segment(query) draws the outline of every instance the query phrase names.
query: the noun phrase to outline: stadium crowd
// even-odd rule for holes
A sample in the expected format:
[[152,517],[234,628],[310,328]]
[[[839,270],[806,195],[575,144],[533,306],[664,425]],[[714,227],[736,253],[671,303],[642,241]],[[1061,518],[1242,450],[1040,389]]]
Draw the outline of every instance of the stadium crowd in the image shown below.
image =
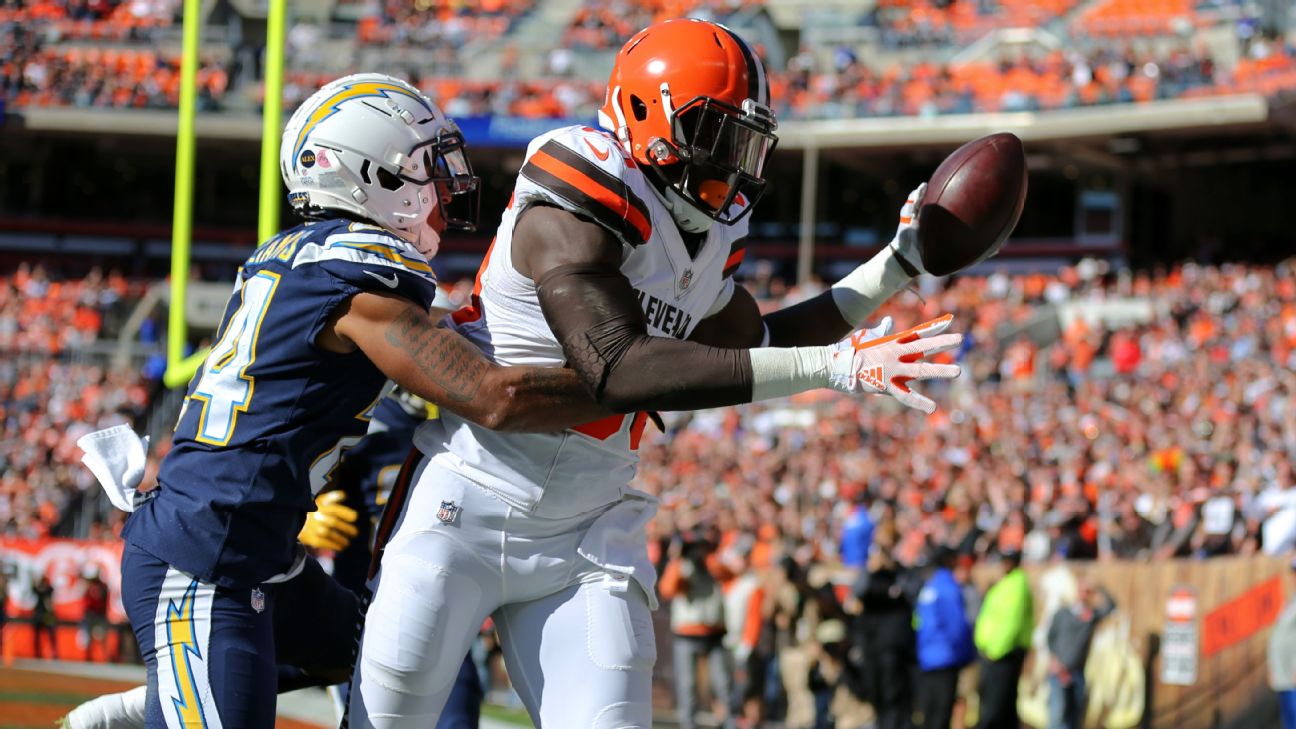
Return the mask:
[[[933,543],[979,559],[1017,551],[1029,561],[1107,557],[1158,558],[1290,550],[1296,546],[1296,513],[1271,520],[1296,494],[1289,459],[1296,450],[1296,284],[1290,264],[1276,268],[1188,266],[1157,274],[1097,275],[1097,266],[1064,269],[1060,276],[963,277],[923,299],[908,294],[882,311],[907,326],[949,310],[970,337],[960,357],[966,370],[933,417],[905,413],[881,401],[819,396],[671,418],[668,438],[647,438],[638,485],[664,501],[657,525],[663,537],[720,519],[746,549],[771,528],[808,555],[837,557],[841,526],[854,508],[866,508],[875,522],[893,524],[901,561],[914,562]],[[1027,336],[1000,336],[1046,313],[1043,307],[1069,302],[1085,306],[1127,297],[1159,302],[1149,321],[1111,327],[1077,316],[1064,327],[1056,342],[1042,346]],[[783,287],[772,279],[767,302],[799,300],[815,290]]]
[[[970,339],[956,355],[966,372],[948,391],[933,393],[941,407],[931,418],[903,410],[883,398],[862,400],[821,393],[763,405],[666,416],[667,433],[646,435],[637,486],[661,499],[661,511],[650,527],[651,548],[672,612],[684,593],[684,574],[712,573],[725,608],[706,634],[738,668],[730,677],[715,662],[706,684],[720,688],[735,718],[805,717],[842,686],[868,699],[879,677],[848,658],[867,626],[857,614],[875,596],[870,579],[899,579],[896,594],[910,601],[941,565],[964,579],[972,566],[1060,560],[1202,558],[1228,554],[1289,553],[1296,545],[1296,483],[1290,463],[1296,444],[1296,266],[1188,265],[1150,273],[1113,272],[1090,260],[1055,274],[965,276],[899,296],[881,311],[905,327],[949,310]],[[24,538],[67,533],[67,509],[92,482],[77,462],[75,438],[96,427],[139,417],[149,407],[149,378],[78,355],[141,290],[142,284],[95,270],[85,278],[62,280],[36,265],[0,278],[0,348],[16,354],[0,364],[0,533]],[[794,302],[820,291],[820,285],[788,286],[758,263],[747,282],[767,309]],[[686,623],[671,616],[680,646],[700,637]],[[451,298],[467,299],[471,283],[451,284]],[[119,518],[93,527],[115,532]],[[983,599],[969,591],[966,606]]]
[[[1280,38],[1265,38],[1248,15],[1233,24],[1242,57],[1221,65],[1212,49],[1165,23],[1144,23],[1142,0],[1101,4],[1071,25],[1061,49],[1014,52],[995,59],[955,64],[932,61],[884,64],[864,60],[858,46],[802,47],[780,68],[770,67],[773,95],[785,120],[1037,110],[1251,91],[1272,95],[1296,89],[1296,51]],[[583,5],[574,16],[542,73],[519,73],[517,48],[506,36],[519,19],[536,8],[534,0],[488,0],[412,4],[393,1],[377,4],[357,22],[355,40],[359,45],[392,47],[394,66],[404,66],[401,48],[433,49],[433,56],[407,71],[456,116],[584,117],[603,99],[600,85],[568,78],[575,63],[572,49],[608,50],[656,18],[692,13],[720,19],[751,7],[749,0],[709,2],[604,0]],[[159,51],[154,34],[175,22],[174,1],[77,3],[70,0],[5,0],[0,3],[0,95],[13,106],[174,108],[178,97],[178,58]],[[895,48],[917,43],[965,44],[968,28],[983,32],[1001,23],[1040,24],[1070,10],[1069,0],[1043,4],[1011,0],[944,3],[884,1],[864,22],[879,27],[881,46]],[[324,28],[303,20],[289,34],[289,78],[284,97],[291,108],[333,73],[321,73]],[[199,70],[200,108],[216,110],[259,63],[244,50],[207,48]],[[498,79],[465,80],[458,51],[470,40],[480,44],[504,43]],[[1146,36],[1112,36],[1103,29],[1123,23]],[[260,96],[259,87],[241,91]]]
[[[894,657],[936,678],[972,661],[972,649],[950,665],[930,658],[934,639],[907,626],[940,568],[953,568],[966,592],[956,616],[975,630],[982,670],[1019,671],[1031,628],[1008,622],[968,580],[973,565],[1012,574],[1018,561],[1197,558],[1231,554],[1290,554],[1296,546],[1296,483],[1290,462],[1296,451],[1296,274],[1291,261],[1277,268],[1185,266],[1156,274],[1102,274],[1100,264],[1063,269],[1060,275],[964,277],[921,298],[905,294],[884,310],[906,326],[950,310],[971,337],[960,357],[966,371],[929,418],[882,401],[806,395],[786,402],[670,417],[666,436],[646,436],[637,486],[661,498],[662,508],[652,527],[663,595],[682,599],[679,574],[711,575],[724,608],[707,625],[703,608],[670,609],[677,644],[696,651],[699,639],[714,638],[736,664],[732,712],[746,718],[810,716],[809,701],[830,702],[840,684],[882,709],[910,706],[877,658],[879,635],[908,636]],[[1056,341],[1043,347],[1025,335],[1002,334],[1054,315],[1046,307],[1068,304],[1087,310],[1128,300],[1156,303],[1145,319],[1111,326],[1079,316],[1064,324]],[[804,298],[820,287],[792,288],[755,279],[767,307]],[[690,727],[692,672],[676,663],[681,724]],[[988,680],[980,686],[982,713],[1016,705]],[[904,688],[928,716],[949,709],[929,702],[932,687]],[[729,687],[722,663],[711,663],[712,685]],[[816,723],[833,713],[830,703],[815,704]],[[943,695],[953,702],[953,678]]]
[[[87,432],[143,415],[149,404],[149,389],[140,374],[128,369],[113,369],[83,351],[99,339],[106,321],[121,320],[127,303],[142,294],[142,285],[114,272],[106,274],[96,268],[83,278],[63,279],[51,276],[42,265],[21,264],[12,274],[0,276],[0,380],[0,536],[33,538],[53,535],[80,492],[97,485],[80,464],[76,439]],[[65,524],[62,535],[70,535]]]
[[378,12],[365,15],[357,24],[357,39],[361,44],[407,45],[411,46],[460,48],[469,41],[479,42],[497,39],[508,31],[516,20],[534,8],[534,0],[433,0],[426,2],[412,3],[407,0],[386,0],[379,4]]

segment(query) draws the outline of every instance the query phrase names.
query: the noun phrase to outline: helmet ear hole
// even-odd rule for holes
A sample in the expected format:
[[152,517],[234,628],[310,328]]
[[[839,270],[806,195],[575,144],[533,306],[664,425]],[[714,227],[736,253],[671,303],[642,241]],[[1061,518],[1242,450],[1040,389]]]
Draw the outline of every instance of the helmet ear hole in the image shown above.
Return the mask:
[[365,184],[374,184],[369,174],[370,162],[368,159],[364,159],[359,170],[360,175]]
[[393,191],[400,189],[404,183],[398,176],[381,167],[377,167],[377,177],[379,185],[386,190]]
[[646,103],[636,95],[631,95],[630,100],[631,110],[636,120],[641,122],[648,118],[648,109]]

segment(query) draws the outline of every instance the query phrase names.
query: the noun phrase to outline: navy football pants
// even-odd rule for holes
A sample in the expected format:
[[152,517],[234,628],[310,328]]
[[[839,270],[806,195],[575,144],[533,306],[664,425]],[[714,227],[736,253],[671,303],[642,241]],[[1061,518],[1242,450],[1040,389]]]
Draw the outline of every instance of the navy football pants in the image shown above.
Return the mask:
[[230,590],[197,580],[128,543],[122,560],[122,599],[146,664],[148,683],[146,722],[148,729],[203,727],[207,729],[255,729],[273,727],[276,693],[309,685],[323,685],[347,678],[356,635],[358,598],[329,577],[314,559],[308,559],[301,573],[285,583],[259,586],[255,589]]

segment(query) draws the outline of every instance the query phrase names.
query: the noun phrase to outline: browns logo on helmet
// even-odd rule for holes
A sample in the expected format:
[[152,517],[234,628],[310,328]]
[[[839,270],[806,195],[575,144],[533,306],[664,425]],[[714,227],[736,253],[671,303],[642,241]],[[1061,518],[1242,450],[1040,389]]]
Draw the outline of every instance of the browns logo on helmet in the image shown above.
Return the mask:
[[[647,176],[665,189],[668,199],[671,192],[712,220],[730,225],[743,217],[765,190],[764,163],[777,142],[775,116],[770,107],[769,84],[762,64],[753,49],[735,33],[719,24],[693,19],[679,19],[654,24],[633,36],[617,54],[599,119],[603,127],[615,133],[635,161],[654,171]],[[730,210],[735,201],[741,204],[737,213]]]

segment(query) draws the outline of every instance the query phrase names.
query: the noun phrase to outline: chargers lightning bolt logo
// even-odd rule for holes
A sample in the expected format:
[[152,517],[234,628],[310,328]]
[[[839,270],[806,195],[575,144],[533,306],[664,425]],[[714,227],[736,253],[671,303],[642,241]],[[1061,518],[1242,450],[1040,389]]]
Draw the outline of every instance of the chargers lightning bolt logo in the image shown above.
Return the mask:
[[396,94],[413,99],[425,108],[430,116],[435,115],[424,98],[408,89],[387,82],[375,81],[367,81],[348,84],[336,90],[319,104],[306,120],[298,134],[294,146],[292,159],[298,159],[307,138],[314,127],[337,112],[342,103],[356,98],[377,97],[389,98],[389,94]]
[[185,592],[178,606],[173,599],[167,607],[167,629],[173,672],[179,698],[171,699],[182,727],[206,727],[206,722],[190,655],[201,665],[203,659],[197,640],[194,622],[194,612],[198,582],[194,579]]

